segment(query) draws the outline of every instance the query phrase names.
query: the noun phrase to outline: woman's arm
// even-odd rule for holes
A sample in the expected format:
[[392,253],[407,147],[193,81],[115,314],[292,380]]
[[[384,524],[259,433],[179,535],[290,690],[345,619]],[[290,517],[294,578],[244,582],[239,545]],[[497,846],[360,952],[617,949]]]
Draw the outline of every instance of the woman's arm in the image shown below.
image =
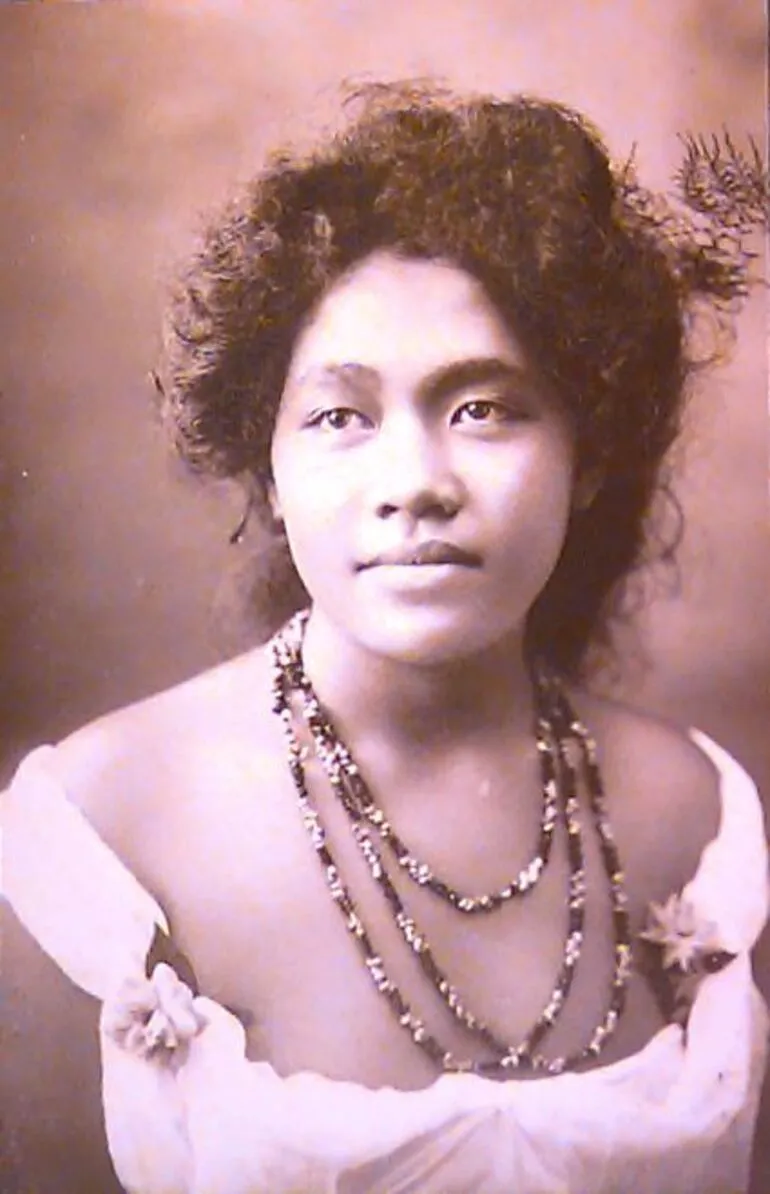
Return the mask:
[[770,1072],[766,1072],[761,1096],[758,1116],[756,1126],[752,1156],[751,1175],[748,1194],[766,1194],[770,1189]]
[[18,921],[6,901],[0,899],[0,937],[2,941],[2,1001],[0,1005],[0,1099],[3,1122],[0,1147],[0,1189],[6,1194],[122,1194],[108,1154],[102,1115],[97,1002],[73,985],[43,952]]
[[[766,1194],[770,1189],[770,1063],[765,1071],[756,1124],[752,1156],[751,1177],[748,1194]],[[757,984],[767,1002],[770,995],[770,925],[767,925],[754,950],[754,967]]]

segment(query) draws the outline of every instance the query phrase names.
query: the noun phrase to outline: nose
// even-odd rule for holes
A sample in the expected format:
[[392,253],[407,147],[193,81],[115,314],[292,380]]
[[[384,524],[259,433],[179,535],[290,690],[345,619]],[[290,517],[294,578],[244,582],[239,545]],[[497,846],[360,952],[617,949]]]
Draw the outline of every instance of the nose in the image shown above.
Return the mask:
[[378,437],[376,462],[372,470],[372,489],[376,513],[379,518],[388,519],[401,512],[416,520],[432,518],[445,521],[455,516],[462,504],[464,490],[460,479],[452,467],[452,461],[438,429],[426,426],[419,420],[397,420],[388,428],[383,426]]

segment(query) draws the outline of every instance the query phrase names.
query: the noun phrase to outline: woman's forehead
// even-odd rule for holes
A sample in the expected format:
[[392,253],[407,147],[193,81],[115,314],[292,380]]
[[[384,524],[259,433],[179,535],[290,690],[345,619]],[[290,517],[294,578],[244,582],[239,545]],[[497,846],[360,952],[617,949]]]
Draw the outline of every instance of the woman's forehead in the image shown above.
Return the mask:
[[382,251],[365,259],[333,284],[298,337],[288,379],[302,385],[307,378],[338,377],[356,367],[381,372],[417,370],[421,373],[435,372],[454,360],[491,358],[523,364],[523,353],[479,282],[466,271],[445,262],[404,257]]

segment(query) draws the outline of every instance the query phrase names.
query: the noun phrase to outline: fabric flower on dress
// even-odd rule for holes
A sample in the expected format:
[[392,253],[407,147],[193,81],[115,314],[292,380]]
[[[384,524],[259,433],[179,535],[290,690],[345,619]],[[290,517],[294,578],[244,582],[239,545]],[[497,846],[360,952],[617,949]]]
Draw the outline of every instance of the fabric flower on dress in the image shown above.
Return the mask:
[[728,964],[736,956],[724,948],[720,940],[717,925],[700,915],[689,900],[681,894],[672,894],[664,904],[650,902],[647,927],[639,934],[640,939],[662,950],[651,968],[646,968],[660,1002],[661,1009],[668,1020],[685,1025],[702,981]]
[[195,998],[189,987],[179,979],[174,969],[165,963],[157,963],[150,978],[140,979],[135,978],[127,979],[103,1008],[101,1021],[102,1031],[128,1051],[143,1058],[170,1058],[205,1026],[206,1019],[196,1006]]
[[712,955],[721,955],[726,953],[720,943],[716,926],[711,921],[699,917],[692,904],[681,895],[672,894],[664,904],[650,902],[648,927],[639,935],[642,939],[661,946],[663,950],[663,969],[677,968],[683,972],[689,972],[699,967],[699,963],[707,964]]

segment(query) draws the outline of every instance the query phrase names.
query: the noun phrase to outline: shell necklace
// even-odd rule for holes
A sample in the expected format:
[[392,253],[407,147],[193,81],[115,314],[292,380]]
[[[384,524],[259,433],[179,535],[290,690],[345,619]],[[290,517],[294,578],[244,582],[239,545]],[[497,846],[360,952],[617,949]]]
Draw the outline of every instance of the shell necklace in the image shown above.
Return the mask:
[[[273,710],[282,721],[287,744],[288,762],[304,826],[322,866],[329,890],[358,946],[374,984],[414,1042],[444,1070],[470,1072],[493,1078],[509,1078],[516,1069],[558,1074],[599,1055],[616,1028],[624,1007],[631,966],[630,934],[622,871],[607,815],[594,742],[575,714],[557,679],[538,668],[534,675],[536,706],[536,740],[541,769],[543,795],[537,851],[529,863],[498,891],[471,895],[459,892],[411,852],[374,800],[349,749],[339,738],[330,718],[321,705],[303,668],[302,645],[308,612],[297,614],[271,641]],[[550,995],[538,1017],[520,1041],[509,1042],[467,1008],[462,997],[437,962],[425,936],[408,911],[388,872],[386,858],[392,858],[404,874],[464,915],[489,914],[511,900],[523,898],[533,890],[548,865],[555,828],[560,820],[565,827],[569,870],[566,898],[568,917],[561,963]],[[453,1017],[494,1055],[492,1060],[479,1061],[459,1058],[443,1046],[411,1008],[389,976],[340,873],[306,782],[303,751],[295,727],[293,701],[298,704],[316,755],[345,814],[352,834],[375,883],[379,886],[404,941],[415,954],[428,981]],[[610,891],[614,930],[614,968],[605,1013],[584,1047],[567,1057],[547,1058],[537,1051],[565,1006],[581,954],[585,915],[585,875],[578,793],[579,774],[586,784],[591,815]],[[580,760],[576,768],[571,747],[575,748]]]

